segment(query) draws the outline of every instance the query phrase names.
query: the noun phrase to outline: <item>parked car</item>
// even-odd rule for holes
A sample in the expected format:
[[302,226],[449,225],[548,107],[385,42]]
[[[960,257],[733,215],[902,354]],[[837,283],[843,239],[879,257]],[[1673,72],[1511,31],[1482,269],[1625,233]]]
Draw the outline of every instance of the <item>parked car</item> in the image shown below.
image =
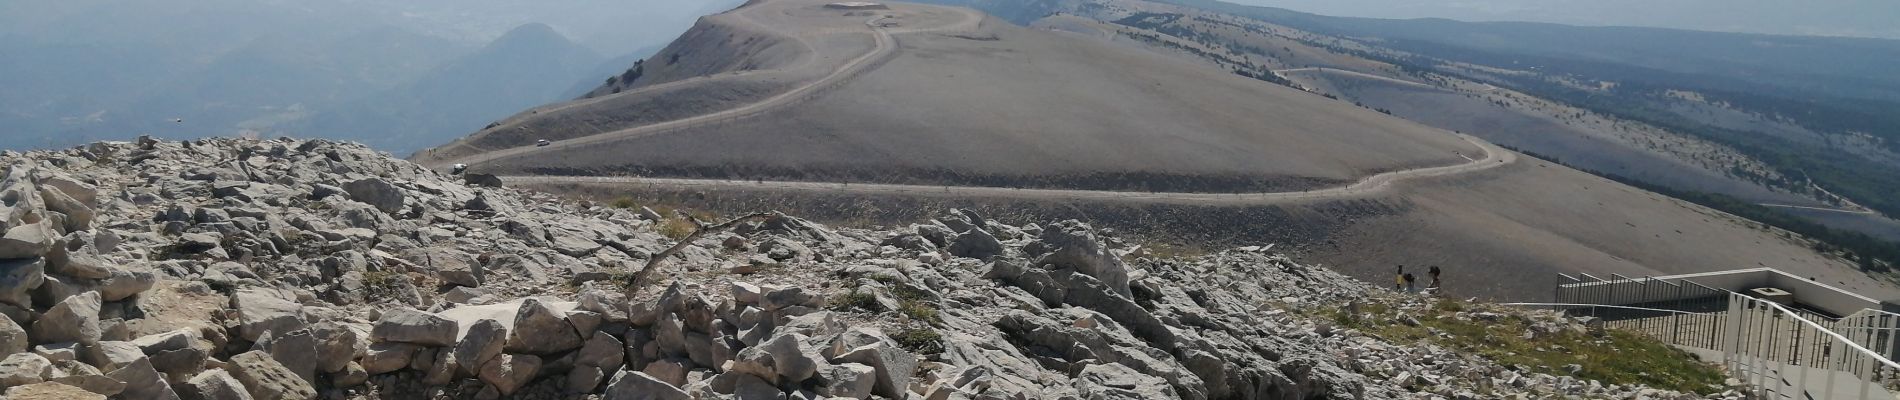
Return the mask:
[[538,140],[536,146],[539,147],[543,147],[551,145],[551,141],[544,139],[540,139],[542,140]]

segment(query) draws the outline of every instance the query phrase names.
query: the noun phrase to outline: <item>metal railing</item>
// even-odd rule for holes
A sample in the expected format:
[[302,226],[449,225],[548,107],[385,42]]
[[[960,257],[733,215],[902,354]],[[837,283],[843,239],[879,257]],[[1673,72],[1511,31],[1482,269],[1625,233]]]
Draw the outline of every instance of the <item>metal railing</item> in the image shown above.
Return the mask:
[[1635,279],[1612,273],[1609,280],[1585,274],[1561,275],[1569,281],[1556,287],[1556,303],[1515,303],[1510,305],[1563,308],[1567,316],[1600,318],[1605,327],[1638,332],[1668,344],[1721,352],[1723,365],[1761,398],[1818,399],[1857,398],[1893,398],[1891,392],[1900,368],[1892,359],[1900,352],[1900,314],[1868,308],[1840,318],[1683,280]]
[[[1719,349],[1723,354],[1723,364],[1732,374],[1748,383],[1755,395],[1770,398],[1815,399],[1868,398],[1892,398],[1884,385],[1900,369],[1900,365],[1829,327],[1806,318],[1803,314],[1775,302],[1731,293],[1725,322],[1729,335],[1725,336]],[[1875,332],[1870,330],[1860,329],[1849,333],[1858,332]],[[1890,332],[1883,340],[1891,342]]]

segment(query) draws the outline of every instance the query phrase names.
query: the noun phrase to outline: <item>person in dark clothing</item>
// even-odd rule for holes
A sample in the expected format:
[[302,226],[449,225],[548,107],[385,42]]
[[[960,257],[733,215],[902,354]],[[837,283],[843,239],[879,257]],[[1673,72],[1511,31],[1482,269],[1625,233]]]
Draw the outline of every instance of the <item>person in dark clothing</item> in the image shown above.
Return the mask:
[[1404,284],[1404,289],[1406,293],[1417,293],[1416,280],[1415,275],[1408,273],[1402,275],[1402,280]]
[[1440,288],[1441,280],[1441,268],[1435,265],[1430,267],[1428,273],[1431,279],[1428,289],[1436,289]]

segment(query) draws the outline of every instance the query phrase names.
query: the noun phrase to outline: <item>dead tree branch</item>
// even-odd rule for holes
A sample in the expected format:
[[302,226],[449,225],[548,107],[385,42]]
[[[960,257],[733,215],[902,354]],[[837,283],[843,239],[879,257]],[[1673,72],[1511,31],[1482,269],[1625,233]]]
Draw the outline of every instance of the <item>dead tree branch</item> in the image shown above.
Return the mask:
[[652,256],[646,264],[644,268],[634,274],[627,284],[626,290],[630,298],[638,294],[639,290],[649,284],[650,276],[661,267],[677,253],[707,234],[725,230],[744,222],[772,217],[776,214],[761,212],[739,217],[719,224],[709,225],[691,216],[687,216],[696,226],[695,230],[670,248]]

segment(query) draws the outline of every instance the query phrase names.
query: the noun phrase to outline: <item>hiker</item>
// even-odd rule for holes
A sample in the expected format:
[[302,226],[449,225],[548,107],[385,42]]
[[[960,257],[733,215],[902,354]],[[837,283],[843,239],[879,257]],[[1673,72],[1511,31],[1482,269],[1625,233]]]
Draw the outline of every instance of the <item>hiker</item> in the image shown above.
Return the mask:
[[1407,293],[1417,293],[1416,280],[1415,275],[1408,273],[1402,275],[1402,279],[1404,287],[1404,291]]
[[1428,273],[1431,279],[1428,289],[1439,289],[1441,282],[1441,268],[1435,265],[1430,267]]
[[1397,270],[1394,275],[1395,279],[1394,291],[1400,291],[1404,289],[1405,281],[1404,275],[1405,275],[1402,264],[1397,266]]

